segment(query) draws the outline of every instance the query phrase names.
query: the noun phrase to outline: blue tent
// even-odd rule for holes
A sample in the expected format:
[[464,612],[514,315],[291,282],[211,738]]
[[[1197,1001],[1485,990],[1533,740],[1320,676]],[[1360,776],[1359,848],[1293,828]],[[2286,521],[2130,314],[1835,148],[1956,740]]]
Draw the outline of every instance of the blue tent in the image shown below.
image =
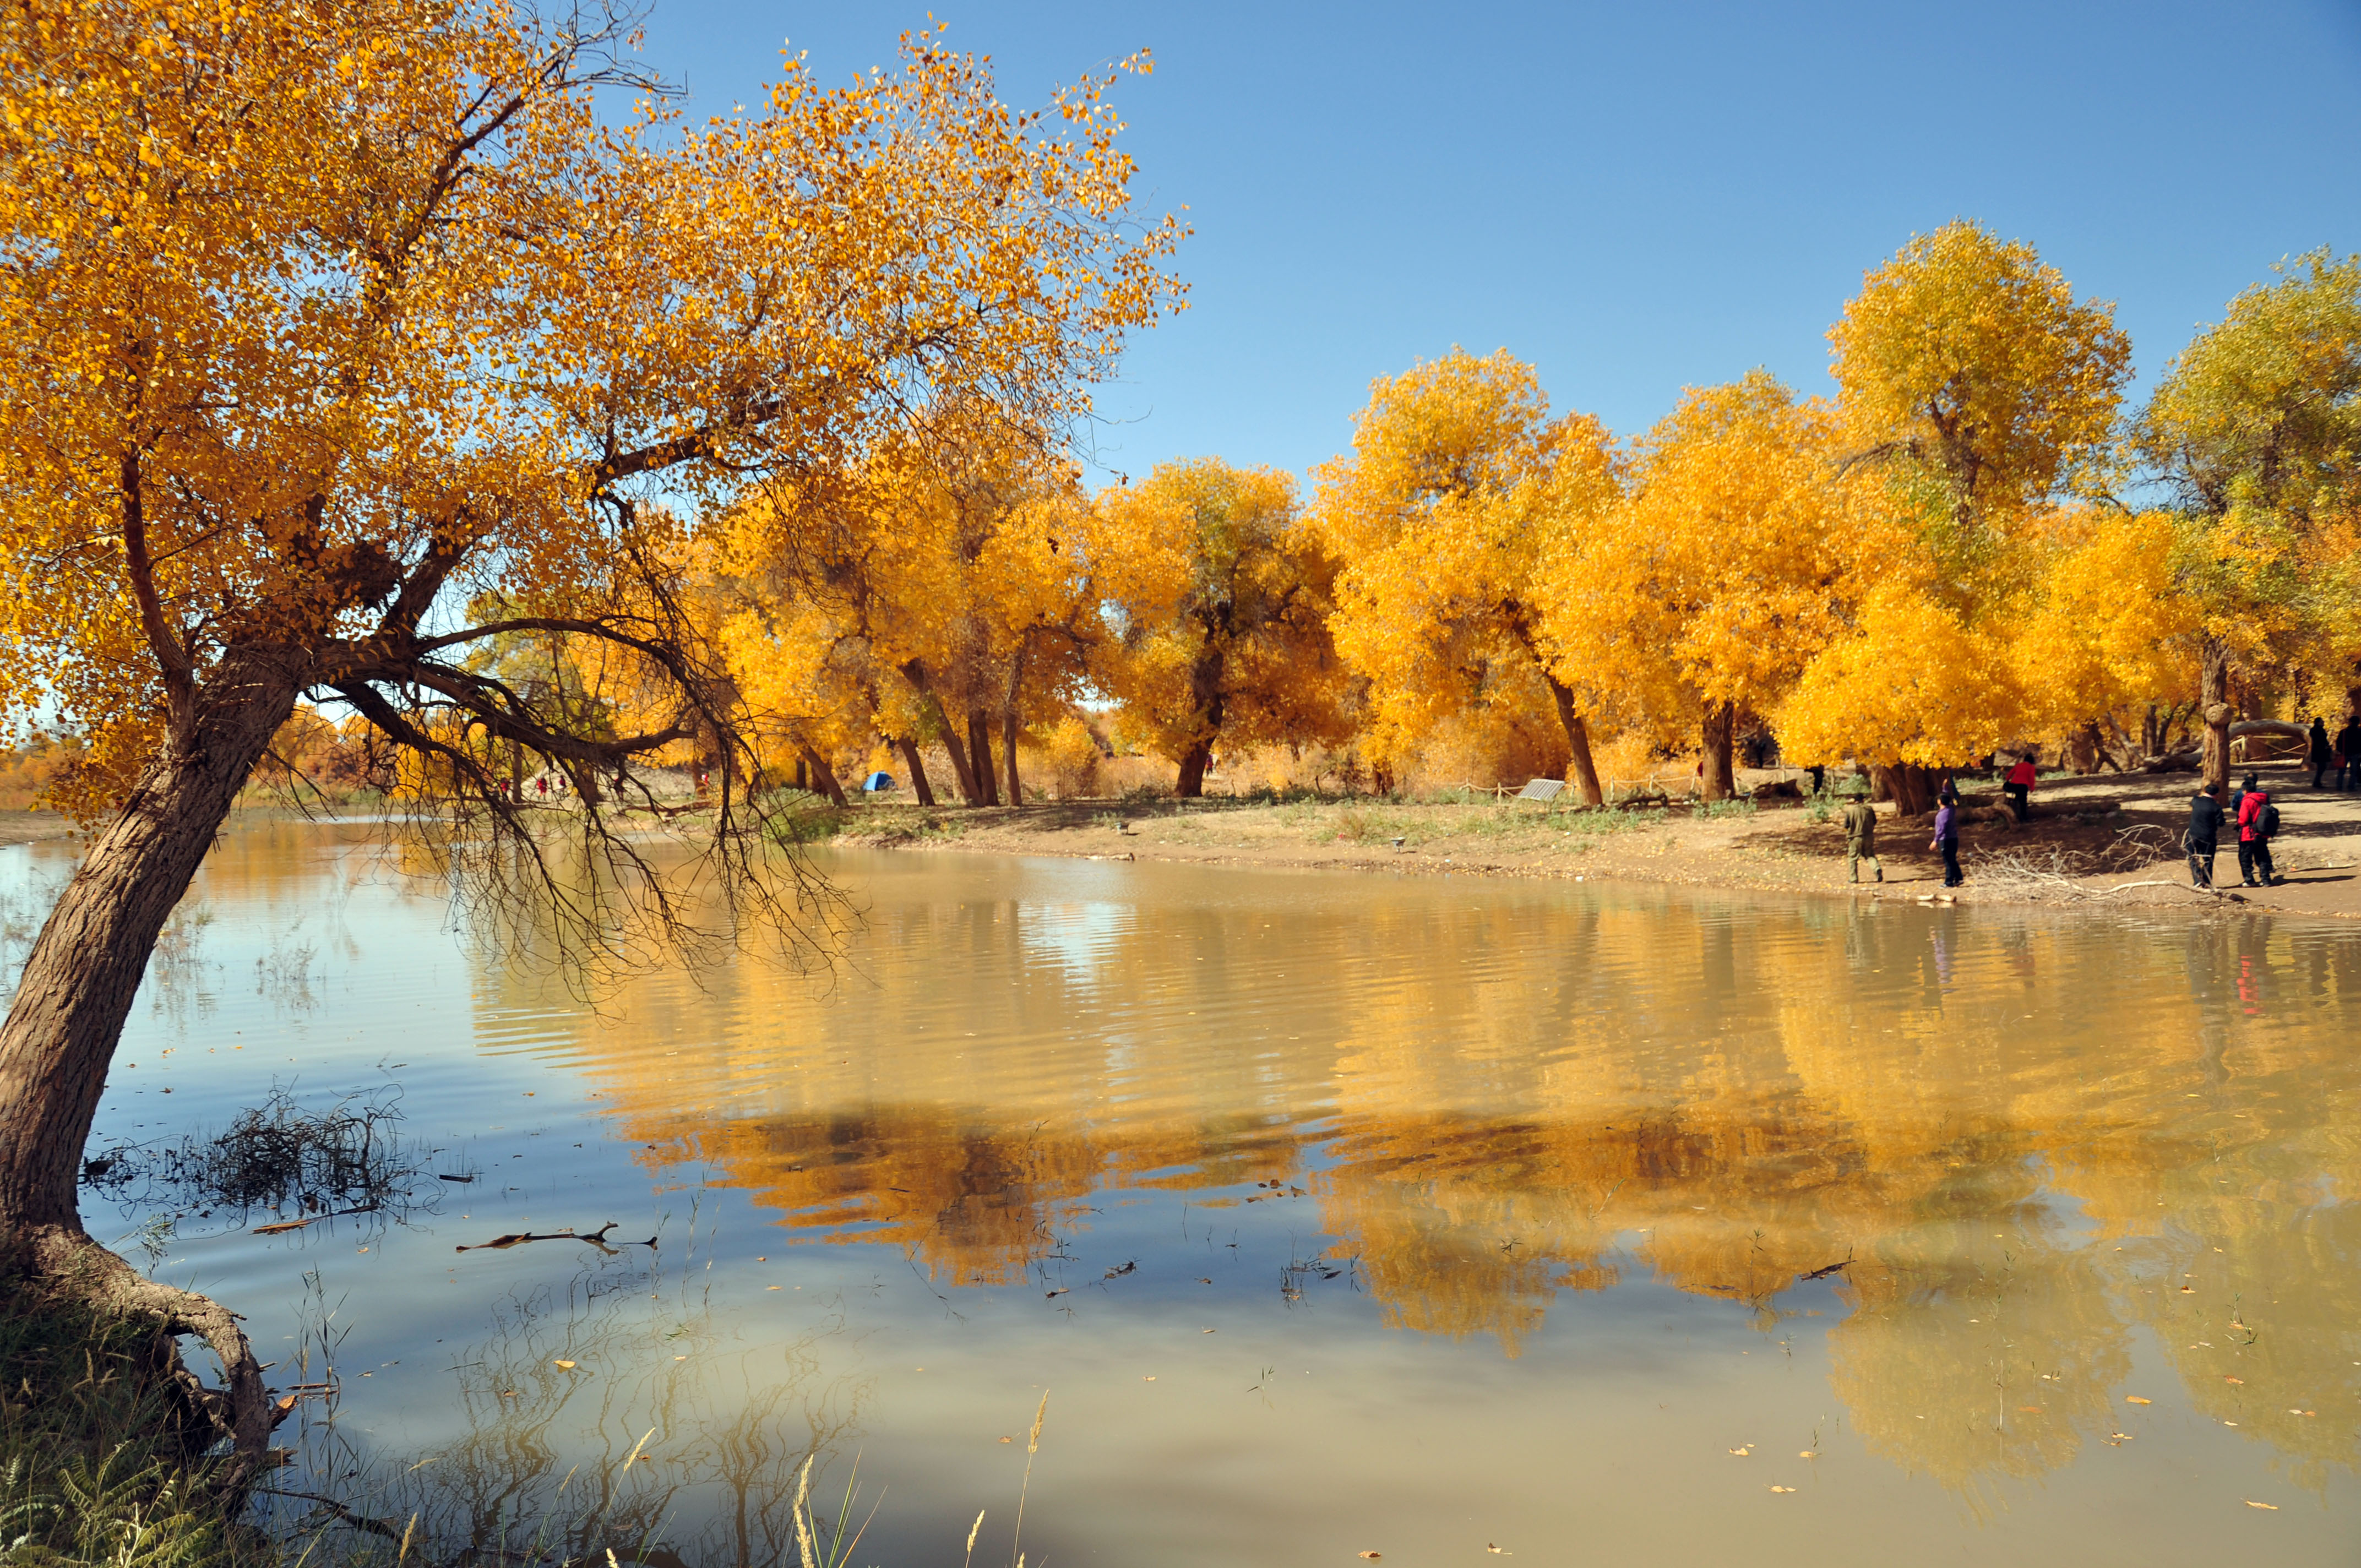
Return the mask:
[[863,781],[862,787],[865,794],[894,790],[897,787],[895,780],[890,774],[881,771],[873,773]]

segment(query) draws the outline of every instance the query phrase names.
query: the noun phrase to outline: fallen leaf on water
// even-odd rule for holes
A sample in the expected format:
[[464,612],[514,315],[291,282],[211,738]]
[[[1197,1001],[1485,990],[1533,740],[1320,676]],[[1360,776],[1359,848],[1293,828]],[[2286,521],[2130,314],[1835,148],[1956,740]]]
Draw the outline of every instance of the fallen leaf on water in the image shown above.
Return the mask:
[[554,1359],[553,1365],[563,1370],[572,1370],[577,1366],[577,1363],[572,1360],[563,1359]]
[[1487,1549],[1488,1552],[1498,1554],[1514,1554],[1510,1552],[1499,1547],[1495,1544],[1488,1542]]
[[1769,1488],[1773,1493],[1781,1494],[1789,1494],[1795,1492],[1795,1488],[1774,1485]]
[[1054,1299],[1059,1296],[1068,1293],[1071,1288],[1061,1288],[1057,1289],[1053,1289],[1045,1293],[1045,1299]]
[[1734,1456],[1744,1457],[1750,1456],[1750,1452],[1752,1445],[1730,1449],[1728,1452]]
[[2279,1511],[2279,1506],[2255,1500],[2246,1499],[2246,1507],[2274,1511]]
[[2180,1293],[2196,1293],[2194,1287],[2184,1286],[2180,1288]]
[[1817,1451],[1806,1450],[1799,1452],[1798,1457],[1809,1460],[1818,1457]]
[[1196,1282],[1210,1285],[1213,1282],[1208,1277],[1199,1277]]
[[2124,1442],[2133,1441],[2131,1435],[2118,1431],[2110,1433],[2106,1441],[2112,1445],[2120,1446]]
[[1202,1333],[1210,1334],[1217,1331],[1213,1328],[1209,1327],[1202,1330]]
[[2243,1385],[2243,1379],[2231,1376],[2224,1376],[2224,1381],[2231,1384],[2235,1384]]
[[1002,1436],[997,1439],[998,1442],[1004,1444],[1013,1443],[1013,1437],[1009,1436]]
[[1356,1554],[1360,1558],[1372,1561],[1380,1559],[1381,1553],[1375,1551],[1361,1551]]
[[2044,1408],[2037,1405],[2017,1406],[2019,1413],[2041,1413]]
[[782,1289],[782,1287],[775,1285],[766,1287],[766,1291],[778,1291]]
[[684,1354],[677,1354],[674,1357],[675,1361],[684,1361],[688,1358]]
[[1142,1379],[1146,1381],[1153,1381],[1158,1380],[1154,1375],[1147,1375]]
[[2143,1397],[2134,1396],[2125,1396],[2125,1402],[2136,1405],[2148,1405],[2152,1403],[2150,1399]]

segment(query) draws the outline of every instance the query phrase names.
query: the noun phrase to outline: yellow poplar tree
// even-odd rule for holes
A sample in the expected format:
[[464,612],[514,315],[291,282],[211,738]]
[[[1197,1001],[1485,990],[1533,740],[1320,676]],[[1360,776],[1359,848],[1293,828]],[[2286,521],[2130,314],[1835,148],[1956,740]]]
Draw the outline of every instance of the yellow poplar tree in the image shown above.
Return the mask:
[[1339,706],[1342,670],[1326,629],[1334,567],[1298,518],[1294,480],[1275,469],[1237,467],[1212,458],[1160,465],[1142,485],[1108,488],[1095,499],[1091,572],[1113,632],[1097,664],[1105,688],[1121,704],[1129,727],[1178,764],[1177,795],[1198,796],[1215,746],[1339,744],[1347,733]]
[[1564,758],[1585,802],[1603,801],[1576,689],[1557,677],[1543,623],[1543,573],[1569,532],[1612,499],[1619,483],[1610,434],[1595,419],[1577,413],[1554,422],[1534,370],[1502,350],[1484,358],[1458,350],[1373,385],[1370,401],[1356,418],[1353,451],[1317,468],[1310,524],[1339,568],[1332,628],[1340,655],[1368,685],[1366,733],[1380,764],[1397,764],[1447,719],[1518,731]]
[[2279,280],[2244,291],[2169,367],[2136,431],[2136,444],[2147,464],[2177,490],[2182,526],[2176,576],[2202,608],[2204,622],[2199,646],[2206,775],[2226,784],[2232,670],[2259,674],[2305,664],[2351,679],[2356,643],[2356,531],[2361,531],[2361,255],[2339,260],[2323,248],[2281,269]]
[[1784,745],[1795,761],[1834,761],[1851,755],[1874,766],[1905,814],[1926,809],[1932,793],[1927,770],[1981,754],[2023,730],[2035,713],[2011,655],[2039,554],[2028,543],[2042,511],[2079,471],[2104,458],[2129,367],[2129,344],[2105,302],[2077,301],[2068,281],[2023,242],[2004,242],[1980,225],[1960,220],[1913,240],[1867,278],[1829,335],[1848,466],[1880,481],[1859,515],[1864,574],[1860,609],[1801,677],[1777,719]]
[[[85,1234],[77,1209],[77,1167],[123,1024],[155,941],[254,766],[302,698],[343,705],[437,776],[442,852],[481,882],[544,863],[541,831],[496,789],[498,751],[518,745],[552,766],[611,773],[701,731],[737,736],[725,676],[676,596],[686,543],[657,494],[702,507],[761,475],[828,468],[947,390],[980,386],[1042,430],[1080,415],[1123,334],[1172,300],[1161,266],[1179,231],[1132,221],[1105,81],[1091,79],[1030,115],[1003,106],[983,62],[915,36],[900,68],[824,91],[794,61],[753,111],[689,129],[653,109],[602,129],[593,99],[650,84],[630,58],[629,24],[594,9],[534,13],[497,1],[236,6],[170,0],[23,0],[0,17],[0,697],[12,719],[42,708],[90,738],[89,761],[60,798],[93,826],[93,845],[32,948],[0,1036],[0,1274],[41,1280],[213,1343],[228,1375],[220,1420],[245,1468],[261,1464],[271,1418],[251,1347],[219,1305],[142,1278]],[[627,956],[646,935],[691,938],[679,888],[584,804],[566,819],[597,873],[532,882],[538,917],[577,952]],[[624,650],[664,672],[673,700],[652,729],[602,736],[469,662],[469,650],[524,631]],[[789,923],[741,801],[724,800],[691,867]]]
[[1757,371],[1732,384],[1686,392],[1676,410],[1635,443],[1627,494],[1548,567],[1550,628],[1563,681],[1572,685],[1608,671],[1656,732],[1701,734],[1706,797],[1725,799],[1734,792],[1732,742],[1739,715],[1770,713],[1813,655],[1839,630],[1838,614],[1857,563],[1841,506],[1845,488],[1829,470],[1836,433],[1830,410],[1802,402],[1767,373]]

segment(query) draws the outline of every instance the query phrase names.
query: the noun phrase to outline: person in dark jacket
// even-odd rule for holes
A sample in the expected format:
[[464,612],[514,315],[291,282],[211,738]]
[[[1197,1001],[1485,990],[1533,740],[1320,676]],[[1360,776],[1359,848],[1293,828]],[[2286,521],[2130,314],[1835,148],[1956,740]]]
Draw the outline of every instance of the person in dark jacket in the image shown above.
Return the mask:
[[2213,886],[2213,867],[2224,815],[2218,795],[2218,786],[2209,782],[2191,799],[2191,820],[2183,837],[2194,887],[2210,890]]
[[2334,753],[2323,719],[2315,714],[2308,736],[2307,760],[2313,772],[2313,789],[2318,790],[2323,787],[2323,777],[2333,764]]
[[1948,781],[1942,787],[1935,819],[1933,847],[1940,853],[1944,866],[1944,886],[1956,887],[1963,883],[1964,877],[1958,860],[1959,835],[1958,830],[1959,798]]
[[2351,790],[2361,786],[2361,716],[2349,717],[2335,738],[2334,744],[2342,761],[2338,785],[2340,790]]
[[2259,872],[2259,883],[2250,875],[2244,879],[2244,886],[2271,885],[2277,881],[2269,849],[2265,813],[2271,807],[2269,795],[2258,787],[2256,774],[2247,774],[2235,817],[2239,828],[2242,872]]

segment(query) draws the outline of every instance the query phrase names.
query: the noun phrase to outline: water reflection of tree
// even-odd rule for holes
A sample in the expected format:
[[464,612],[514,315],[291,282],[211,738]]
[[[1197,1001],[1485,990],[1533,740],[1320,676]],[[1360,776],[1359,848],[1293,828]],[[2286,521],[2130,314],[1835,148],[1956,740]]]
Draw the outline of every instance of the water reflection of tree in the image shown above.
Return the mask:
[[[2132,1331],[2155,1326],[2199,1399],[2297,1459],[2300,1476],[2352,1467],[2361,1299],[2361,1062],[2341,1047],[2361,1024],[2361,945],[2282,925],[2099,923],[2082,917],[1700,901],[1629,891],[1578,905],[1525,890],[1467,894],[1410,887],[1376,901],[1340,897],[1286,911],[1284,987],[1235,966],[1272,937],[1272,914],[1246,900],[1137,904],[1078,947],[1005,898],[881,903],[869,952],[924,959],[819,1003],[790,980],[741,969],[701,1000],[674,987],[622,997],[579,1046],[651,1166],[695,1157],[809,1235],[902,1244],[944,1283],[1008,1284],[1107,1187],[1191,1191],[1208,1203],[1256,1201],[1253,1182],[1301,1184],[1392,1324],[1526,1343],[1560,1290],[1606,1288],[1638,1264],[1676,1288],[1733,1300],[1769,1326],[1801,1276],[1844,1261],[1852,1316],[1831,1336],[1838,1391],[1879,1453],[1970,1493],[1979,1478],[2036,1475],[2114,1431],[2108,1385],[2125,1376]],[[2236,1372],[2215,1368],[2180,1321],[2191,1301],[2236,1298],[2264,1335]],[[2151,1278],[2169,1258],[2197,1294]]]
[[451,1368],[462,1431],[424,1456],[365,1455],[327,1422],[307,1427],[292,1491],[318,1491],[355,1512],[400,1526],[415,1513],[422,1562],[492,1561],[521,1550],[549,1562],[601,1562],[609,1548],[623,1561],[763,1568],[795,1560],[793,1513],[797,1470],[814,1455],[824,1464],[851,1447],[868,1390],[864,1381],[825,1378],[816,1348],[824,1334],[762,1349],[735,1346],[701,1308],[669,1316],[646,1312],[647,1274],[612,1268],[499,1302],[490,1335],[456,1358]]

